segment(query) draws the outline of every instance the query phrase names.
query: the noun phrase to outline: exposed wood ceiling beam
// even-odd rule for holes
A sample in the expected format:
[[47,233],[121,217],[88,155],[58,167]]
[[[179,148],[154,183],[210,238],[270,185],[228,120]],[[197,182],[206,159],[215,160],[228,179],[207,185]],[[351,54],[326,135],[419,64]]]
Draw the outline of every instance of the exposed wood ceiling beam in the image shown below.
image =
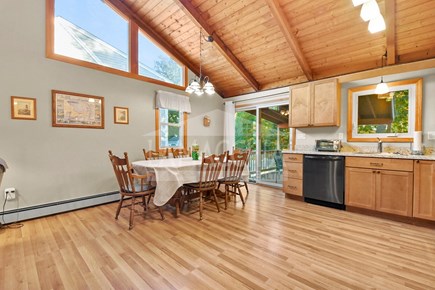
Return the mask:
[[284,35],[300,66],[308,80],[313,80],[313,74],[309,65],[301,49],[297,39],[293,33],[289,22],[286,16],[280,6],[278,0],[266,0],[267,3],[274,17],[277,21],[281,31]]
[[420,60],[425,59],[435,58],[435,48],[432,48],[423,50],[420,51],[416,51],[404,54],[398,55],[398,62],[401,63],[407,63],[416,61]]
[[435,67],[435,58],[430,59],[401,64],[397,64],[381,68],[364,71],[338,76],[339,83],[343,83],[348,82],[364,79],[376,77],[388,75],[414,71],[426,69],[431,69]]
[[396,20],[395,22],[396,16],[396,5],[395,0],[385,0],[386,27],[386,31],[387,53],[387,65],[391,65],[396,63]]
[[140,18],[127,6],[120,0],[103,0],[107,2],[131,19],[147,34],[175,58],[188,68],[194,73],[198,75],[200,71],[191,63],[176,49],[168,42],[164,38],[158,34],[146,23]]
[[249,84],[255,91],[259,91],[260,87],[258,83],[252,75],[248,71],[232,52],[225,44],[215,32],[213,28],[209,25],[196,8],[192,5],[191,1],[187,0],[173,0],[197,26],[201,29],[205,30],[207,34],[212,35],[214,39],[214,45],[227,60],[239,73]]

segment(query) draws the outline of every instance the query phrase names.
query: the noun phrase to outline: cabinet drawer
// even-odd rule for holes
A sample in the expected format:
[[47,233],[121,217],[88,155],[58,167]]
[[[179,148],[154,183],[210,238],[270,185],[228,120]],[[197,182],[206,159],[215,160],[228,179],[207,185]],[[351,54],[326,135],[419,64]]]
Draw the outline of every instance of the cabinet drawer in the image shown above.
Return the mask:
[[297,179],[289,178],[286,180],[284,180],[283,185],[283,191],[286,193],[295,195],[302,196],[302,179]]
[[[283,161],[284,163],[291,162],[295,162],[302,163],[303,161],[303,155],[301,154],[283,154]],[[286,165],[285,163],[284,166]]]
[[284,168],[283,173],[283,177],[286,178],[291,178],[302,179],[303,175],[303,165],[304,164],[300,163],[287,162],[285,167]]
[[376,158],[354,157],[346,157],[345,165],[348,167],[366,168],[375,169],[398,170],[401,171],[408,171],[413,172],[413,160],[394,159],[386,158]]

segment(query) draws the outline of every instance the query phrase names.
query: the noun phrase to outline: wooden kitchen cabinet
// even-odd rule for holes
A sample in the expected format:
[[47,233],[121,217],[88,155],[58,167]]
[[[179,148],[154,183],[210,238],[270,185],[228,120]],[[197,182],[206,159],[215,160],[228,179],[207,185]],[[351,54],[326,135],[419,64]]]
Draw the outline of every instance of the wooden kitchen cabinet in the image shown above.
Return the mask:
[[359,168],[346,167],[345,172],[345,204],[351,206],[373,210],[375,210],[375,198],[376,194],[375,192],[376,188],[375,175],[371,169]]
[[412,216],[413,208],[412,204],[413,190],[413,161],[409,160],[380,158],[347,157],[346,159],[345,204],[351,206],[379,211],[404,216]]
[[414,189],[413,216],[418,218],[430,220],[435,221],[435,161],[415,160],[414,163]]
[[316,81],[290,87],[291,95],[290,102],[289,127],[298,128],[298,127],[339,126],[340,122],[340,89],[337,79],[327,79],[329,80]]
[[299,154],[283,154],[283,191],[287,194],[298,196],[302,196],[303,188],[303,184],[302,180],[303,176],[303,155]]

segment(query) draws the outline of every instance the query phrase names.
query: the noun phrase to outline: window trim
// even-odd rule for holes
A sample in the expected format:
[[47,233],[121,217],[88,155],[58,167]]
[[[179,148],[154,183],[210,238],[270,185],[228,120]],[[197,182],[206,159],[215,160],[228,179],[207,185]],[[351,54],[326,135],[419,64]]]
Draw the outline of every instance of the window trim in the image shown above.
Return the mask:
[[[156,148],[157,151],[161,149],[160,146],[160,108],[156,108],[155,111],[155,128],[156,134],[155,138]],[[185,112],[183,112],[183,149],[187,149],[187,129],[188,123],[187,125],[188,119],[188,114]],[[182,148],[180,147],[170,147],[173,148]]]
[[128,72],[112,68],[62,55],[56,54],[54,50],[55,39],[54,38],[54,14],[55,0],[46,0],[46,58],[47,58],[97,70],[121,76],[139,80],[176,89],[184,91],[187,86],[188,80],[188,68],[183,64],[159,44],[155,40],[142,30],[142,33],[152,42],[175,61],[183,68],[183,77],[184,83],[182,86],[173,84],[147,77],[138,74],[138,40],[139,26],[129,17],[123,13],[108,1],[104,1],[112,10],[129,23],[129,70]]

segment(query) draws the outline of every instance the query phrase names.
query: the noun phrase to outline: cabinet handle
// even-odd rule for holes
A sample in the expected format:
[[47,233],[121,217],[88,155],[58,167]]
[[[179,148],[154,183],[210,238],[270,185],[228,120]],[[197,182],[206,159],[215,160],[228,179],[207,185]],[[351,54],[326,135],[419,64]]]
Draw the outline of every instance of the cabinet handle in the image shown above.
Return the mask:
[[295,190],[298,188],[296,186],[292,186],[288,185],[288,188]]
[[378,171],[376,172],[379,174],[382,172]]
[[289,172],[294,173],[298,172],[295,170],[289,170]]
[[370,162],[370,166],[381,167],[383,167],[383,163],[374,162]]
[[420,163],[419,159],[418,161],[417,159],[416,163]]
[[375,169],[374,171],[373,169],[372,173],[376,173]]
[[290,157],[287,159],[292,160],[296,160],[298,159],[294,157]]

